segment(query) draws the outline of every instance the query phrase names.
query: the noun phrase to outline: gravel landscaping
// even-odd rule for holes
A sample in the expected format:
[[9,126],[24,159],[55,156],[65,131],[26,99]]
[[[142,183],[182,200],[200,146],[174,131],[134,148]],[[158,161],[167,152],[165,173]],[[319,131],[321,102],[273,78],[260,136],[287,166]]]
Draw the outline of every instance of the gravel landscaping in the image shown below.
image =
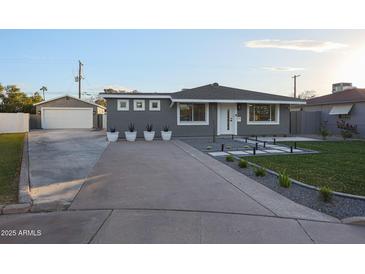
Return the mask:
[[284,188],[278,185],[278,176],[268,173],[263,177],[257,177],[254,172],[254,168],[250,164],[248,168],[240,168],[238,165],[238,160],[236,159],[232,162],[227,162],[224,157],[213,157],[216,159],[262,184],[269,188],[294,201],[305,206],[338,218],[340,219],[355,216],[365,216],[365,200],[334,195],[332,201],[328,203],[323,202],[318,191],[301,186],[294,183],[290,188]]

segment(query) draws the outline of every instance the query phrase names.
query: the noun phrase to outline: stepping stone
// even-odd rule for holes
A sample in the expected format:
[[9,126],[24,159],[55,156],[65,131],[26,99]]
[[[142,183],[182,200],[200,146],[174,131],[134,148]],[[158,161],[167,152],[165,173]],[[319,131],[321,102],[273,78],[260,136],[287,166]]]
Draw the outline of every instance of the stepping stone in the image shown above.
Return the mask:
[[265,152],[274,153],[284,153],[284,151],[272,149],[268,149],[264,151],[267,151]]
[[242,155],[249,154],[247,152],[243,151],[229,151],[230,154],[237,155]]
[[226,156],[229,154],[225,152],[209,152],[211,153],[207,153],[210,154],[210,155],[215,157],[220,156]]

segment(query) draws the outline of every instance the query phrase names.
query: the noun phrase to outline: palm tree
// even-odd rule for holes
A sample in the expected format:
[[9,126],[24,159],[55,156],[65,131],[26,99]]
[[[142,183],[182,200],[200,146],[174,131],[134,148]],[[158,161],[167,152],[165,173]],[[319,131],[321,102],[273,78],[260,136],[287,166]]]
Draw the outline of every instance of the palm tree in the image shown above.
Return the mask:
[[40,89],[43,93],[43,100],[45,100],[45,91],[47,91],[48,90],[46,86],[42,86]]

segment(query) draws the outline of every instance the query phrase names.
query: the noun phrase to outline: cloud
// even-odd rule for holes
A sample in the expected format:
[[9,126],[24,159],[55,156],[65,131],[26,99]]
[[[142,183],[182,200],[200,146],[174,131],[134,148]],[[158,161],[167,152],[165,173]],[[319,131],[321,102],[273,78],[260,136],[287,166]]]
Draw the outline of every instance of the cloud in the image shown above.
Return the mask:
[[294,50],[309,51],[321,53],[322,52],[343,48],[348,45],[329,41],[304,40],[290,40],[268,39],[263,40],[252,40],[245,43],[246,47],[253,48],[272,48],[285,49]]
[[286,72],[297,71],[301,71],[305,70],[305,68],[291,67],[273,67],[270,66],[266,67],[262,67],[262,69],[271,71],[280,72]]

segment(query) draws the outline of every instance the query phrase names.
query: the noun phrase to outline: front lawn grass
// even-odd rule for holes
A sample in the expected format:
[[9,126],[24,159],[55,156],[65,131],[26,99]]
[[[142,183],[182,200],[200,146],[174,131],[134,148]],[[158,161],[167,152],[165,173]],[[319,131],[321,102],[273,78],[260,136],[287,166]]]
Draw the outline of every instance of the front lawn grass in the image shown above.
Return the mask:
[[[300,155],[286,155],[250,157],[248,160],[255,163],[278,172],[286,171],[290,177],[302,182],[319,187],[326,186],[330,187],[334,191],[336,191],[365,196],[365,141],[325,141],[323,142],[297,142],[298,148],[303,148],[315,150],[321,153],[316,154]],[[293,145],[293,143],[284,143],[288,145]]]
[[24,134],[20,133],[21,134],[0,134],[0,204],[12,203],[16,203],[18,199],[18,190],[19,176],[21,164]]

